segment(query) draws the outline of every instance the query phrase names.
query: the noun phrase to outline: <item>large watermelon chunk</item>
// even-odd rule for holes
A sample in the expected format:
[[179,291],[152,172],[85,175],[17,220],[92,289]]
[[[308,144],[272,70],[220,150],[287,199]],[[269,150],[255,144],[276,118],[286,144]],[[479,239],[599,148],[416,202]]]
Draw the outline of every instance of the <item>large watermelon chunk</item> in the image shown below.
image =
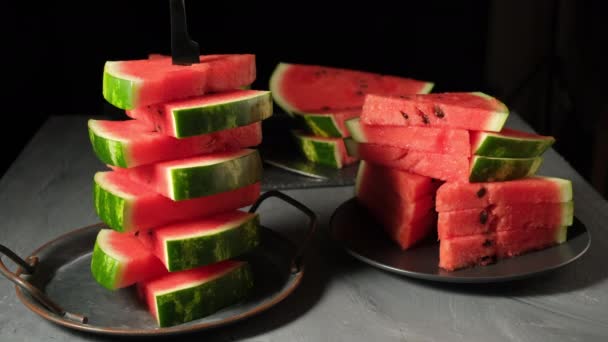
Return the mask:
[[139,120],[112,121],[106,120],[97,120],[89,119],[88,124],[89,136],[94,152],[101,161],[108,165],[127,168],[164,161],[179,159],[205,154],[238,150],[244,148],[256,146],[262,142],[262,127],[260,122],[244,126],[189,138],[177,139],[155,131],[153,126]]
[[390,238],[403,249],[409,249],[428,236],[431,232],[435,222],[435,215],[433,201],[434,193],[439,183],[431,178],[384,167],[363,161],[359,165],[356,187],[356,199],[381,225]]
[[530,230],[546,227],[567,226],[572,225],[574,209],[573,201],[560,203],[512,204],[491,205],[486,208],[468,209],[442,212],[438,213],[438,236],[440,240],[450,239],[456,237],[504,231],[513,229]]
[[166,273],[166,269],[160,261],[148,248],[144,247],[136,237],[130,234],[119,233],[110,229],[101,229],[98,233],[94,247],[91,263],[91,272],[94,278],[99,284],[108,289],[113,290],[130,286],[137,282],[151,279]]
[[174,201],[152,190],[148,187],[140,185],[129,180],[125,175],[112,171],[96,172],[94,179],[94,203],[97,215],[110,227],[121,232],[132,232],[160,226],[172,223],[178,220],[185,220],[204,217],[252,205],[260,195],[260,184],[257,183],[230,191],[183,201]]
[[353,108],[360,108],[363,104],[366,95],[376,93],[395,96],[430,92],[433,87],[434,83],[407,78],[383,75],[367,72],[325,66],[283,63],[278,63],[270,78],[270,89],[277,104],[287,113],[308,112],[314,112],[318,110],[329,110]]
[[369,125],[396,126],[445,127],[481,131],[500,131],[508,117],[509,111],[506,105],[495,98],[480,92],[454,92],[450,93],[416,94],[397,96],[399,97],[371,95],[366,98],[362,111],[361,118],[362,123]]
[[542,155],[548,148],[552,146],[555,140],[552,136],[544,136],[516,130],[505,128],[498,132],[470,132],[472,154],[492,157],[511,158],[527,158],[536,157]]
[[454,238],[441,241],[440,245],[439,266],[448,271],[452,271],[463,268],[479,265],[486,265],[494,263],[498,259],[503,259],[523,254],[529,252],[544,249],[565,242],[567,234],[567,227],[561,227],[546,227],[538,229],[528,230],[510,230],[493,233],[474,235]]
[[360,109],[346,109],[344,110],[320,110],[308,113],[298,113],[297,118],[301,118],[305,125],[312,134],[322,137],[332,137],[336,138],[343,137],[349,137],[350,133],[346,127],[346,121],[353,118],[360,116]]
[[177,100],[209,93],[235,89],[252,83],[256,77],[255,56],[250,54],[236,54],[234,55],[210,55],[200,56],[200,62],[188,66],[180,65],[173,65],[171,58],[160,58],[120,61],[107,61],[104,67],[103,80],[103,96],[111,104],[122,109],[131,109],[143,106]]
[[249,296],[254,286],[253,272],[247,262],[232,260],[227,260],[221,262],[189,270],[169,273],[158,278],[138,284],[138,292],[145,302],[150,312],[160,327],[167,327],[189,322],[207,316],[231,305],[235,304]]
[[469,136],[469,131],[460,129],[452,129],[428,127],[408,126],[371,126],[360,122],[360,118],[355,118],[347,121],[347,127],[351,134],[354,140],[360,143],[368,143],[384,145],[408,149],[425,152],[466,156],[470,156],[471,152]]
[[269,118],[272,114],[272,98],[269,91],[246,90],[233,90],[203,96],[159,104],[141,107],[126,111],[127,115],[133,118],[150,122],[157,131],[176,138],[182,138],[215,132],[248,125]]
[[345,166],[353,163],[357,161],[357,159],[349,156],[344,145],[344,140],[340,138],[329,138],[314,136],[298,131],[293,131],[292,133],[299,147],[302,154],[309,160],[316,163],[339,169]]
[[236,151],[225,152],[157,163],[131,168],[115,169],[134,182],[147,187],[175,201],[185,200],[217,194],[238,189],[261,181],[262,173],[262,162],[258,151],[253,149],[244,149]]
[[160,259],[167,269],[171,272],[185,270],[229,259],[234,258],[249,251],[258,245],[260,240],[259,231],[259,215],[236,210],[190,221],[180,221],[166,225],[138,234],[139,239]]
[[507,204],[561,203],[562,202],[567,202],[572,200],[572,185],[570,180],[554,177],[536,176],[520,179],[502,182],[470,183],[459,182],[457,183],[451,182],[443,184],[437,191],[436,208],[437,212],[477,208],[485,208],[490,205]]

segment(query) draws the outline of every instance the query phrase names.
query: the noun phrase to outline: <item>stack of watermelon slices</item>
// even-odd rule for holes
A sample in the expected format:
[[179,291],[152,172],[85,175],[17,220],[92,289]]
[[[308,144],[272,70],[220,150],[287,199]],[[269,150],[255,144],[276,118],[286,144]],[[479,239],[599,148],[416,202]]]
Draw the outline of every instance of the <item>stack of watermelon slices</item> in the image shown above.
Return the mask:
[[91,274],[100,285],[110,290],[135,286],[148,309],[161,327],[185,323],[208,315],[246,298],[253,288],[253,275],[249,264],[240,258],[259,244],[259,216],[240,210],[259,199],[263,164],[255,147],[262,142],[261,121],[272,115],[272,98],[269,91],[245,90],[255,79],[255,59],[253,55],[212,55],[200,57],[200,62],[187,66],[173,64],[169,56],[151,55],[149,59],[106,62],[103,78],[103,96],[110,104],[125,110],[129,119],[119,121],[89,120],[88,127],[91,144],[96,155],[110,170],[95,173],[93,190],[95,208],[99,217],[110,228],[101,230],[97,236],[91,263]]
[[291,116],[300,128],[291,132],[303,156],[313,162],[338,169],[357,161],[357,159],[347,154],[343,140],[351,135],[346,128],[345,121],[360,116],[366,94],[395,95],[424,94],[430,92],[434,84],[409,78],[382,75],[369,72],[314,65],[279,63],[273,72],[270,81],[270,87],[275,103]]
[[[555,245],[565,240],[566,228],[572,224],[573,216],[572,190],[570,181],[557,178],[537,176],[536,172],[542,162],[542,154],[554,143],[554,138],[503,128],[509,114],[508,108],[496,98],[480,92],[463,93],[454,92],[395,96],[367,95],[360,118],[349,119],[345,124],[353,137],[345,141],[349,154],[365,161],[361,163],[357,181],[357,200],[381,222],[393,240],[403,249],[411,248],[430,235],[429,225],[437,224],[437,236],[440,241],[440,267],[449,271],[476,265],[485,265],[506,258]],[[421,193],[428,197],[436,197],[432,210],[428,210],[428,200],[421,201]],[[431,186],[433,179],[444,182],[439,188]],[[428,185],[419,190],[424,178]]]

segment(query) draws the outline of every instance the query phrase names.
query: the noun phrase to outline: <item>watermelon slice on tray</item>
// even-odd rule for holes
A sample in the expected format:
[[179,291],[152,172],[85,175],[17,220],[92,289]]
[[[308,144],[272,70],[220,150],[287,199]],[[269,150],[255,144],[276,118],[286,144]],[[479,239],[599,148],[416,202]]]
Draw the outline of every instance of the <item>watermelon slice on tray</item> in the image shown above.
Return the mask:
[[342,138],[329,138],[314,136],[295,130],[292,133],[302,154],[309,160],[316,163],[338,169],[351,164],[358,160],[348,155]]
[[160,327],[168,327],[192,321],[212,314],[226,307],[237,303],[247,298],[253,289],[254,277],[250,266],[247,262],[234,260],[228,260],[184,271],[172,272],[151,280],[138,283],[137,286],[139,295],[147,305],[149,311]]
[[217,194],[245,187],[261,181],[263,168],[261,158],[258,151],[253,149],[242,149],[237,151],[225,152],[163,162],[131,168],[113,168],[116,172],[120,173],[134,182],[159,193],[175,201],[179,201]]
[[509,158],[528,158],[540,156],[555,142],[555,138],[551,136],[547,136],[539,135],[507,128],[503,128],[500,132],[470,132],[472,150],[472,154],[492,157]]
[[366,94],[379,93],[387,95],[404,95],[430,92],[433,87],[433,83],[408,78],[382,75],[375,73],[324,66],[299,64],[279,63],[274,70],[270,79],[270,90],[276,103],[287,113],[307,113],[319,110],[338,110],[351,108],[359,108],[363,105]]
[[95,280],[104,287],[110,290],[114,290],[130,286],[140,281],[149,280],[168,272],[159,259],[134,236],[130,234],[120,233],[110,229],[101,229],[98,233],[94,247],[91,263],[91,272]]
[[155,131],[150,124],[137,120],[112,121],[106,120],[97,120],[89,119],[88,124],[89,136],[92,147],[99,160],[108,165],[126,168],[166,161],[186,158],[199,155],[238,150],[259,145],[262,141],[262,126],[260,122],[249,124],[249,125],[183,139],[177,139]]
[[234,90],[187,99],[136,108],[126,111],[127,115],[133,118],[151,123],[155,130],[163,134],[178,138],[190,137],[244,126],[267,119],[272,115],[272,97],[269,91],[247,90]]
[[482,131],[500,131],[508,117],[509,111],[506,105],[495,98],[480,92],[454,92],[450,93],[416,94],[396,96],[382,96],[374,94],[366,97],[361,114],[362,123],[373,126],[407,126],[442,127]]
[[109,61],[105,63],[103,77],[103,96],[108,102],[116,107],[127,110],[148,105],[162,103],[210,93],[235,89],[252,83],[256,77],[255,55],[249,54],[229,54],[225,55],[208,55],[200,56],[200,62],[188,66],[180,65],[173,65],[171,58],[157,58],[137,60],[115,61]]
[[152,251],[170,272],[185,270],[237,257],[255,248],[260,243],[259,228],[259,215],[236,210],[226,212],[196,220],[176,222],[137,234],[140,241]]
[[132,232],[162,226],[180,220],[195,219],[245,207],[253,204],[261,194],[260,182],[230,191],[183,201],[174,201],[152,190],[148,187],[132,182],[124,175],[114,171],[96,172],[94,179],[94,205],[97,214],[103,222],[113,229],[120,232]]

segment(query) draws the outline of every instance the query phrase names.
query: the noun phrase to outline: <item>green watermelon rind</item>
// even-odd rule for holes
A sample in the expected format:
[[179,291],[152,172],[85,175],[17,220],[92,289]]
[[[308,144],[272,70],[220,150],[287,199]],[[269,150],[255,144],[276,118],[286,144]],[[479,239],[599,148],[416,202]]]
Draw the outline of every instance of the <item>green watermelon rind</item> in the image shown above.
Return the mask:
[[469,182],[495,182],[513,180],[527,177],[535,175],[543,160],[541,157],[527,158],[495,158],[480,156],[473,156],[471,163],[469,174]]
[[123,75],[117,70],[120,62],[107,61],[104,67],[102,87],[102,92],[103,96],[109,103],[118,108],[126,110],[135,108],[138,101],[138,96],[141,84],[141,79],[130,77]]
[[540,156],[555,143],[555,139],[552,137],[535,138],[515,137],[501,136],[500,133],[482,132],[480,138],[476,146],[472,146],[473,154],[483,156],[505,158],[528,158]]
[[128,198],[129,196],[125,194],[121,194],[108,188],[108,184],[104,184],[103,178],[104,172],[99,172],[94,175],[93,194],[93,199],[95,210],[99,218],[107,225],[111,228],[119,232],[126,232],[130,231],[132,227],[128,220],[130,209]]
[[118,288],[120,279],[122,278],[123,270],[122,264],[120,261],[113,257],[102,248],[99,241],[100,236],[99,234],[94,245],[90,268],[93,277],[98,284],[109,290],[114,290]]
[[170,272],[185,270],[237,257],[251,250],[259,245],[261,239],[259,229],[260,225],[259,214],[246,217],[245,220],[241,220],[231,222],[220,228],[204,234],[195,234],[189,237],[183,236],[179,238],[164,240],[165,261],[165,265]]
[[269,90],[245,97],[241,97],[226,101],[198,106],[180,108],[176,107],[171,109],[171,116],[176,138],[182,138],[189,137],[244,126],[256,122],[264,120],[272,116],[273,109],[272,96]]
[[179,201],[212,195],[238,189],[255,183],[261,181],[263,169],[261,157],[257,150],[252,150],[238,157],[219,161],[215,163],[205,165],[183,166],[176,166],[169,169],[167,174],[169,187],[169,197],[175,201]]
[[358,150],[358,144],[354,139],[349,137],[344,139],[344,142],[347,154],[351,157],[355,158],[360,159],[360,156]]
[[283,97],[279,90],[280,88],[279,84],[281,79],[283,78],[283,74],[290,68],[290,64],[286,63],[279,63],[275,68],[271,75],[269,83],[269,88],[272,94],[275,103],[286,113],[290,116],[294,118],[294,114],[297,110],[288,103]]
[[337,146],[336,142],[324,140],[313,136],[308,136],[299,131],[292,131],[292,133],[302,154],[310,161],[318,164],[327,166],[338,169],[343,167],[339,151],[339,147]]
[[330,114],[304,113],[295,112],[296,115],[302,118],[306,126],[311,133],[317,136],[331,138],[340,138],[346,135],[340,128],[334,117]]
[[501,130],[506,122],[509,116],[510,112],[509,108],[505,104],[494,97],[485,93],[477,91],[478,92],[471,92],[471,94],[481,97],[485,99],[495,101],[498,105],[498,106],[493,113],[489,113],[492,120],[486,123],[485,130],[497,132]]
[[114,138],[103,131],[103,129],[97,125],[97,120],[89,119],[88,122],[88,128],[89,138],[94,152],[100,161],[108,165],[123,167],[127,167],[130,165],[129,158],[126,153],[127,149],[124,142]]
[[155,301],[157,321],[160,327],[167,327],[185,323],[210,315],[224,308],[237,303],[248,297],[252,292],[254,284],[254,276],[250,266],[247,262],[215,278],[198,285],[189,287],[176,289],[175,291],[167,290],[162,293],[155,294]]
[[359,143],[363,143],[367,142],[367,138],[366,138],[365,134],[361,128],[360,122],[360,118],[353,118],[348,120],[347,121],[346,119],[345,124],[347,128],[350,133],[353,140]]

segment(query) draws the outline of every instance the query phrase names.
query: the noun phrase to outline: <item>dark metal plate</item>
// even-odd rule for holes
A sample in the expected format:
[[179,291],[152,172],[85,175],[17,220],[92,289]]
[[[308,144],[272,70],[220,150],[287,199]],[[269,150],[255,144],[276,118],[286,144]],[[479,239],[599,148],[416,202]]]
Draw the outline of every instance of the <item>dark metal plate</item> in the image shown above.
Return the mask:
[[444,282],[465,283],[483,283],[507,281],[533,276],[562,267],[581,257],[589,248],[591,241],[591,237],[585,226],[575,216],[573,225],[568,228],[567,242],[557,246],[519,256],[514,258],[501,260],[494,264],[449,272],[438,268],[439,250],[439,244],[435,241],[428,241],[415,248],[405,251],[398,248],[384,233],[381,227],[354,198],[342,204],[334,213],[330,222],[331,236],[344,247],[346,251],[358,259],[375,267],[399,274],[415,278]]
[[262,228],[262,243],[254,252],[242,257],[251,263],[255,279],[254,294],[246,300],[204,318],[173,327],[159,328],[142,303],[138,299],[133,287],[114,291],[107,290],[98,285],[91,276],[90,265],[92,251],[98,230],[107,226],[99,224],[73,231],[45,244],[31,254],[38,257],[39,261],[34,274],[30,276],[21,276],[43,291],[50,298],[69,312],[85,315],[88,319],[88,323],[79,323],[51,312],[18,286],[17,297],[31,310],[45,319],[67,327],[83,331],[113,335],[168,335],[203,330],[230,324],[260,313],[280,302],[295,290],[304,275],[303,267],[297,272],[291,272],[291,261],[297,248],[293,243],[267,228]]

